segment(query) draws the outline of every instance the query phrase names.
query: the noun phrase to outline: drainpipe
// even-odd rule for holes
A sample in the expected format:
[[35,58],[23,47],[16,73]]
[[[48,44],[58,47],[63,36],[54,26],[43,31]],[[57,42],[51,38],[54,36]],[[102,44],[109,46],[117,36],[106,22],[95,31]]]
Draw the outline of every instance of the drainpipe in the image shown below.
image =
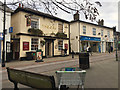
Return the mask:
[[71,54],[71,49],[70,38],[70,22],[69,24],[69,54]]
[[81,52],[80,43],[80,21],[78,22],[79,26],[78,24],[79,36],[79,54]]

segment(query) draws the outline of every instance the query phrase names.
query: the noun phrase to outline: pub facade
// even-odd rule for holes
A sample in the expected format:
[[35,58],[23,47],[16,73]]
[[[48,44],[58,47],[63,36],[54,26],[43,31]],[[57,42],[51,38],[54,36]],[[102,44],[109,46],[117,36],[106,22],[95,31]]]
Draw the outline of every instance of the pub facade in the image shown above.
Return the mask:
[[12,15],[12,26],[14,29],[14,30],[11,37],[12,51],[13,55],[13,59],[18,60],[16,59],[21,59],[24,57],[26,57],[26,53],[29,52],[36,52],[36,50],[40,49],[43,51],[43,55],[44,57],[48,57],[61,56],[62,51],[66,49],[66,55],[69,55],[69,22],[65,20],[55,17],[51,15],[47,14],[34,10],[33,10],[29,8],[18,7],[14,12]]

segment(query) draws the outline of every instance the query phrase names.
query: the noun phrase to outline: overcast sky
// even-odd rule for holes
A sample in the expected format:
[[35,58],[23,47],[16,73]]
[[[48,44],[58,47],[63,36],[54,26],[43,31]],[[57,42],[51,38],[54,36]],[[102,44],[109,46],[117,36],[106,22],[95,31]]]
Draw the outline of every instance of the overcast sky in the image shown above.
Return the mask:
[[[110,27],[117,26],[117,32],[118,30],[118,3],[120,0],[92,0],[95,1],[100,1],[102,5],[102,7],[98,7],[98,8],[100,15],[99,14],[98,19],[104,19],[104,25]],[[73,15],[65,14],[67,13],[62,12],[62,15],[61,12],[58,12],[58,17],[59,17],[66,20],[70,21],[73,20]],[[85,17],[81,15],[80,18],[82,20],[90,22],[91,21],[89,21],[84,18]],[[5,0],[0,0],[1,1],[3,2]],[[10,0],[6,0],[9,1],[10,3]]]
[[[98,7],[100,15],[99,14],[98,19],[104,19],[104,25],[110,27],[117,26],[116,30],[117,29],[118,32],[118,4],[119,0],[108,0],[110,1],[106,0],[107,1],[103,0],[98,0],[101,2],[102,6],[103,7]],[[73,16],[64,14],[58,14],[60,18],[61,16],[63,19],[72,20],[73,20]],[[80,19],[86,21],[91,22],[87,20],[83,17],[83,16],[80,16]]]

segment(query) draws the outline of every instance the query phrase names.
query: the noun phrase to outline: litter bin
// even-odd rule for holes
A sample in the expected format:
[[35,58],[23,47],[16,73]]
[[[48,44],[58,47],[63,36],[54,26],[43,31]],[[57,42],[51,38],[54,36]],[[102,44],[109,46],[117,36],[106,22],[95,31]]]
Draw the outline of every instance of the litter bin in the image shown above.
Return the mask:
[[33,60],[36,60],[36,52],[32,52],[33,58]]
[[26,52],[26,59],[29,60],[33,60],[33,52]]
[[37,49],[39,50],[36,50],[36,62],[43,62],[43,51],[41,49]]
[[82,69],[86,69],[90,68],[89,57],[89,53],[84,52],[80,52],[82,53],[79,53],[79,67]]

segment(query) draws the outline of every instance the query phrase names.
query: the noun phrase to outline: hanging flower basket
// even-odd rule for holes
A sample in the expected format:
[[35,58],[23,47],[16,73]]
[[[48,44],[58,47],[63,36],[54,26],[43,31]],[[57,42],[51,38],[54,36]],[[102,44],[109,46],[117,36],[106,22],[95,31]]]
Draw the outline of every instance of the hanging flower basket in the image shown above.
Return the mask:
[[43,40],[42,41],[41,39],[40,44],[42,47],[45,45],[45,41]]
[[39,29],[31,28],[29,28],[28,31],[29,32],[32,34],[37,35],[43,35],[43,31]]
[[55,33],[53,32],[49,35],[54,36],[55,36]]
[[58,32],[58,34],[57,32],[55,36],[58,37],[67,38],[67,34],[61,33]]

